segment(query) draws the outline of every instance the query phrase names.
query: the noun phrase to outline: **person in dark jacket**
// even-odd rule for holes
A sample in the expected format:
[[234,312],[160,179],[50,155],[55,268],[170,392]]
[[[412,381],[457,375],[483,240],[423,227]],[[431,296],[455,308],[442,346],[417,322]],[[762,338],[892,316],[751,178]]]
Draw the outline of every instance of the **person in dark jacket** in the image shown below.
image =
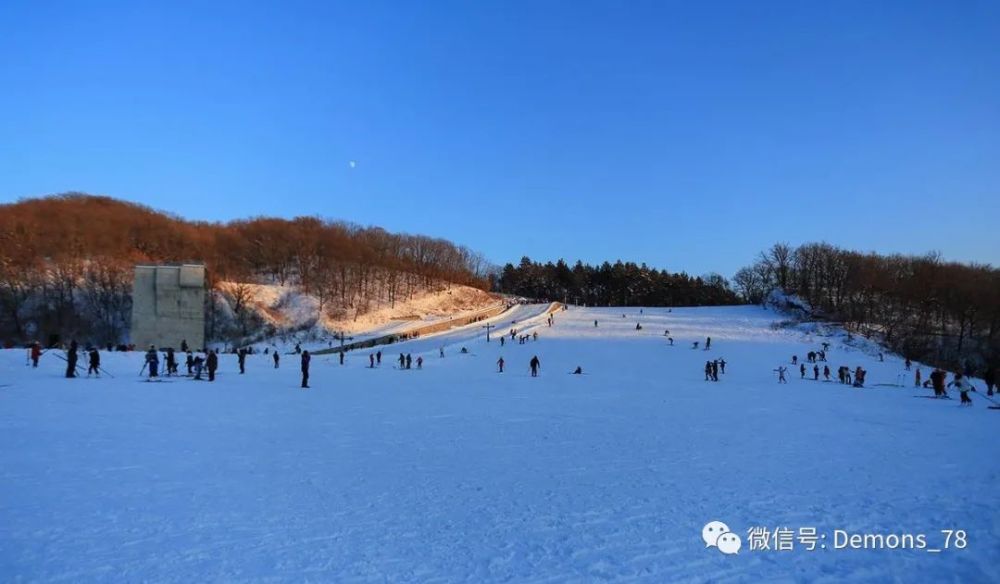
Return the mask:
[[33,368],[37,368],[38,364],[41,354],[41,347],[40,342],[36,341],[31,345],[30,357],[32,364]]
[[186,356],[186,362],[187,372],[188,376],[191,376],[195,363],[193,355],[189,349]]
[[146,363],[148,370],[148,375],[150,379],[158,376],[158,371],[159,359],[158,354],[154,346],[151,345],[145,356]]
[[280,358],[279,353],[276,349],[273,354],[273,358],[274,368],[278,370],[279,366]]
[[540,361],[537,356],[533,356],[529,364],[531,372],[531,377],[538,377],[538,371],[540,367]]
[[95,347],[90,350],[89,355],[89,365],[87,373],[88,378],[92,373],[98,377],[100,376],[99,370],[100,366],[100,357],[98,349]]
[[240,371],[240,375],[245,373],[245,363],[247,354],[247,350],[244,348],[240,348],[238,352],[238,362]]
[[208,371],[208,381],[212,382],[215,378],[215,373],[217,369],[218,365],[218,352],[217,348],[216,350],[209,350],[207,356],[206,363],[206,367]]
[[991,366],[987,366],[986,370],[983,377],[984,382],[987,388],[987,395],[992,396],[994,392],[994,387],[996,384],[996,369]]
[[304,350],[301,355],[301,371],[302,375],[301,388],[309,388],[308,382],[309,378],[309,369],[311,358],[308,350]]
[[167,376],[176,375],[178,366],[176,361],[174,349],[171,347],[166,349],[166,372]]
[[77,341],[71,341],[69,349],[67,353],[67,361],[66,378],[76,378],[76,370],[78,358],[78,353],[77,355],[78,348]]

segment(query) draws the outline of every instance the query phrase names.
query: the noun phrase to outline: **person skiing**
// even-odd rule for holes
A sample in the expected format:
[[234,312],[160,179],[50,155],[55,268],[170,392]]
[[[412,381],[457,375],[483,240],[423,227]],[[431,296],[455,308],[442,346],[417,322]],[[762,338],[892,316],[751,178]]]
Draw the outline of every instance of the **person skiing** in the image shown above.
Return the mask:
[[67,361],[66,378],[76,378],[76,370],[78,358],[77,350],[79,349],[76,341],[72,339],[67,354]]
[[370,353],[369,356],[370,366],[368,367],[373,368],[375,367],[375,358],[373,353]]
[[537,377],[539,368],[540,366],[540,362],[537,356],[533,356],[529,364],[531,372],[531,377]]
[[181,350],[181,352],[187,353],[188,351],[188,345],[186,341],[186,339],[182,339],[180,346]]
[[398,361],[399,363],[399,369],[404,369],[405,367],[405,355],[401,353],[400,353]]
[[376,365],[380,367],[381,362],[382,354],[381,350],[380,350],[376,352]]
[[787,382],[785,375],[786,371],[787,373],[787,368],[783,366],[779,366],[779,368],[775,371],[777,371],[779,376],[778,381],[780,383],[787,383]]
[[301,388],[309,388],[308,382],[309,378],[309,369],[311,358],[308,350],[304,350],[301,355],[301,374],[302,372]]
[[830,370],[828,365],[825,365],[823,371],[824,376],[826,381],[830,381]]
[[299,343],[296,343],[294,351],[295,351],[295,354],[300,354],[303,352]]
[[39,342],[35,341],[32,345],[30,351],[30,359],[32,363],[33,368],[37,368],[38,364],[41,354],[41,346]]
[[188,349],[186,357],[186,361],[187,374],[189,377],[192,375],[192,371],[194,366],[194,358],[192,352]]
[[939,368],[936,368],[930,375],[930,380],[936,397],[947,397],[947,393],[945,385],[945,372]]
[[245,363],[247,352],[245,348],[240,348],[237,354],[238,358],[239,370],[240,368],[240,374],[245,374]]
[[158,369],[159,361],[158,354],[155,348],[155,346],[151,345],[145,356],[145,360],[148,370],[148,376],[150,379],[158,376]]
[[725,374],[726,361],[722,358],[720,358],[718,362],[719,362],[719,367],[722,374]]
[[87,373],[88,378],[92,373],[98,377],[100,377],[100,371],[99,373],[100,363],[100,357],[98,349],[95,347],[90,350],[89,355],[89,365]]
[[[442,345],[439,349],[439,358],[444,358],[445,355],[443,346]],[[501,337],[501,345],[503,344],[502,341],[503,341],[503,337]]]
[[503,347],[505,343],[505,336],[501,336],[500,339],[500,343],[501,347]]
[[806,368],[804,363],[800,365],[800,369],[801,379],[804,379],[806,374]]
[[859,388],[863,388],[864,384],[865,378],[867,371],[860,366],[858,366],[855,371],[854,380],[854,387]]
[[910,372],[912,363],[908,356],[905,360],[905,370]]
[[575,370],[574,369],[573,374],[577,375],[581,375],[583,374],[581,366],[577,366]]
[[339,365],[344,365],[345,353],[342,349],[339,353]]
[[422,366],[423,360],[422,356],[418,356],[416,360],[418,370],[422,369]]
[[539,332],[535,331],[532,336],[533,340],[533,341],[537,341],[538,337],[538,333]]
[[917,368],[914,375],[915,383],[914,387],[918,388],[921,387],[921,381],[922,377],[921,370],[918,366]]
[[407,370],[411,369],[412,359],[411,354],[407,353],[409,354],[406,354],[405,363],[405,367]]
[[968,378],[961,373],[955,373],[953,381],[947,385],[950,387],[955,387],[960,391],[961,403],[963,405],[971,405],[972,402],[968,394],[969,390],[976,391],[968,380]]
[[642,330],[641,324],[637,323],[635,329],[636,331]]
[[674,345],[674,340],[672,337],[668,337],[669,345],[672,346]]
[[813,371],[814,373],[814,380],[818,380],[820,371],[818,365],[814,365]]
[[793,355],[792,360],[792,364],[795,365],[797,364],[797,355]]
[[[201,376],[204,365],[204,359],[200,355],[197,357],[192,359],[192,367],[194,371],[194,380],[202,380]],[[188,354],[190,359],[192,354],[189,352]]]
[[499,373],[503,373],[504,366],[505,362],[503,358],[501,357],[497,360],[498,370]]
[[704,372],[705,376],[704,380],[708,382],[711,378],[712,372],[712,366],[711,361],[706,361],[704,368]]
[[705,350],[710,350],[711,344],[711,337],[707,337],[706,340],[705,346]]
[[712,380],[716,382],[719,381],[719,364],[718,360],[714,360],[711,364]]
[[206,361],[206,367],[208,371],[208,381],[214,382],[215,377],[215,373],[218,367],[218,349],[213,350],[209,350]]
[[698,341],[694,341],[692,347],[692,349],[697,349],[699,344],[699,342]]
[[994,367],[987,365],[986,370],[983,376],[984,382],[987,388],[987,395],[992,396],[994,392],[994,387],[996,384],[996,370]]
[[278,369],[279,367],[280,360],[279,351],[275,350],[273,353],[272,357],[273,361],[274,369]]
[[594,327],[597,328],[598,326],[598,320],[594,320]]
[[170,346],[166,351],[166,375],[169,376],[176,375],[178,367],[176,360],[174,349]]

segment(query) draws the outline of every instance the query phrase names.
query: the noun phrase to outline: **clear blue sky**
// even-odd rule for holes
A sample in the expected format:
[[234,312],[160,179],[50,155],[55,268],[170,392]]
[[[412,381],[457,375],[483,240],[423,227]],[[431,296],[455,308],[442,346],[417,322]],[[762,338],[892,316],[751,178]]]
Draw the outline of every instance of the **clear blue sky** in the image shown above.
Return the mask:
[[773,242],[823,240],[855,249],[915,253],[940,249],[948,259],[1000,263],[1000,2],[485,2],[19,2],[0,2],[0,201],[74,190],[133,200],[190,218],[222,220],[258,215],[318,215],[448,238],[483,252],[494,262],[516,261],[524,254],[540,259],[628,259],[697,274],[715,270],[728,276]]

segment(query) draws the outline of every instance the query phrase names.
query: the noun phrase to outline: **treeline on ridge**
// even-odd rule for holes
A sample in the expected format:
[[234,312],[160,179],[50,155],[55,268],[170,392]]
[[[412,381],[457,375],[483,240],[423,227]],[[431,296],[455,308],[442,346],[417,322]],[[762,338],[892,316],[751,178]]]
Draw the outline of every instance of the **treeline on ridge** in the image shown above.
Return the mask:
[[1000,270],[987,265],[974,265],[943,261],[937,253],[920,256],[867,254],[841,249],[825,243],[808,243],[795,248],[779,242],[760,254],[755,263],[740,270],[733,279],[734,287],[745,300],[752,303],[762,303],[775,287],[804,300],[815,315],[843,323],[847,329],[869,336],[876,336],[890,348],[910,358],[969,373],[1000,365]]
[[692,277],[683,273],[673,273],[619,260],[612,264],[608,262],[595,266],[578,261],[571,267],[563,260],[542,264],[523,257],[518,265],[506,264],[498,275],[495,286],[497,291],[535,299],[564,301],[568,303],[595,306],[692,306],[736,304],[741,302],[725,278],[717,274],[711,274],[705,277]]
[[311,217],[284,219],[264,217],[221,223],[187,221],[140,205],[103,197],[72,193],[0,205],[0,339],[21,341],[58,334],[104,343],[120,341],[130,315],[133,265],[143,262],[205,262],[213,291],[220,281],[294,283],[325,301],[335,301],[345,307],[362,307],[376,297],[394,302],[422,289],[445,281],[487,289],[489,265],[480,254],[445,240],[416,235],[390,233],[382,229]]

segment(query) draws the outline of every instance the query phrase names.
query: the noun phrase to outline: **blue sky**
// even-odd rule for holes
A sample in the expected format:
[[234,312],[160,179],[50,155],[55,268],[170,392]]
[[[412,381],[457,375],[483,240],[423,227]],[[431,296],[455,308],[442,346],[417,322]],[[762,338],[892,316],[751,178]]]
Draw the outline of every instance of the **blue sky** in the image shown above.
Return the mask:
[[259,215],[317,215],[453,239],[501,263],[529,255],[538,259],[629,259],[679,271],[732,273],[770,243],[822,240],[854,249],[912,253],[940,250],[949,259],[1000,264],[1000,8],[996,2],[311,2],[7,2],[0,3],[0,201],[74,190],[137,201],[193,219],[224,220]]

